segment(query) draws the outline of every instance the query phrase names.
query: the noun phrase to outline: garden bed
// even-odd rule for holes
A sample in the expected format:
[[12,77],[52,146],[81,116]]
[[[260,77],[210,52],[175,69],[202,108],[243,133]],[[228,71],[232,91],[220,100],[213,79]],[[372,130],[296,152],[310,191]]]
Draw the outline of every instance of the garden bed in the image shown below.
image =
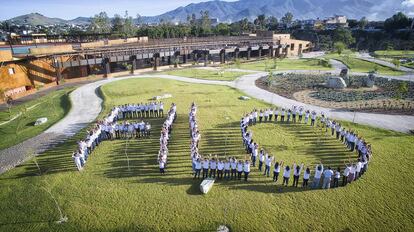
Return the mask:
[[330,108],[349,110],[353,110],[365,112],[371,112],[393,114],[405,114],[410,115],[414,114],[414,85],[407,82],[396,80],[390,80],[377,77],[373,88],[364,88],[363,83],[364,77],[360,76],[350,76],[349,88],[341,90],[328,89],[322,85],[329,75],[314,75],[292,74],[286,75],[278,75],[270,77],[264,77],[256,81],[256,85],[261,88],[271,92],[276,93],[287,98],[296,100],[305,103]]

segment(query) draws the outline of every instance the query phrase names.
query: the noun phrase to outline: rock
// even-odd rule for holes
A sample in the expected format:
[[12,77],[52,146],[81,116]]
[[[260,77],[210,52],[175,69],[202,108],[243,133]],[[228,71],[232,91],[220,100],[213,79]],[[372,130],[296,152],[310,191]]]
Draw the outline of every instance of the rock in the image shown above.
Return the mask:
[[339,89],[343,89],[347,87],[347,85],[343,78],[341,77],[329,77],[327,81],[326,87],[327,86],[329,88]]
[[340,77],[342,77],[342,78],[348,75],[348,70],[349,69],[345,68],[343,69],[342,69],[340,73]]
[[34,126],[42,125],[43,124],[47,122],[49,120],[45,117],[41,118],[40,118],[35,121]]
[[224,225],[220,225],[217,230],[217,232],[230,232],[229,228],[228,227]]
[[348,85],[350,80],[349,77],[349,70],[345,68],[346,69],[342,69],[340,73],[340,77],[344,80],[347,85]]
[[200,185],[200,190],[203,194],[207,194],[213,186],[213,185],[215,181],[215,179],[211,178],[206,178],[205,181],[204,179]]
[[238,98],[241,100],[250,100],[251,98],[246,96],[242,96]]
[[365,81],[364,85],[365,83],[365,87],[372,88],[374,86],[375,82],[375,80],[376,76],[374,72],[370,72],[368,76],[365,80],[364,83]]

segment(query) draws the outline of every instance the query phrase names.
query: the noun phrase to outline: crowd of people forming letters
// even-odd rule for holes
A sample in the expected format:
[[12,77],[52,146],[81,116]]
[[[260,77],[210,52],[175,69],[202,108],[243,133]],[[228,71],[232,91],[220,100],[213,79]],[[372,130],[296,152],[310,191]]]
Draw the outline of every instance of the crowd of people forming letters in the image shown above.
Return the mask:
[[[365,141],[363,137],[351,129],[343,127],[339,122],[327,117],[322,111],[319,115],[316,111],[305,110],[303,107],[294,106],[290,109],[280,108],[256,110],[246,114],[241,118],[240,125],[243,142],[246,152],[250,157],[244,160],[233,157],[222,159],[215,156],[202,157],[198,151],[198,145],[201,137],[196,121],[197,106],[193,102],[189,115],[190,132],[192,140],[191,145],[191,155],[194,178],[199,178],[202,172],[202,178],[235,179],[248,181],[251,166],[255,167],[258,162],[258,171],[269,178],[273,169],[272,181],[278,182],[280,174],[282,178],[282,186],[288,186],[290,178],[293,173],[293,181],[292,186],[298,187],[301,175],[302,179],[301,187],[308,188],[326,188],[344,186],[358,179],[367,171],[369,162],[372,158],[371,145]],[[329,134],[345,145],[349,151],[357,153],[357,160],[349,162],[337,167],[324,166],[322,161],[311,167],[302,163],[294,163],[290,165],[281,160],[279,161],[273,156],[267,152],[265,148],[260,148],[259,144],[253,140],[253,133],[248,128],[258,123],[299,123],[320,128],[321,132],[328,136]]]
[[[283,186],[288,186],[291,175],[293,174],[293,181],[292,186],[298,187],[300,177],[302,176],[301,187],[326,188],[344,186],[358,179],[367,171],[369,162],[372,158],[371,145],[365,141],[363,137],[351,129],[343,127],[339,122],[327,117],[322,111],[319,115],[316,111],[306,110],[302,107],[294,106],[290,109],[279,108],[254,110],[242,117],[240,123],[243,145],[249,157],[244,159],[238,159],[231,157],[221,159],[216,155],[210,155],[203,157],[199,152],[199,145],[201,136],[197,123],[197,105],[193,102],[190,107],[189,118],[189,125],[191,141],[191,155],[194,178],[209,178],[231,180],[248,180],[251,169],[258,163],[258,171],[269,178],[273,169],[273,181],[277,183],[281,174]],[[253,138],[253,132],[248,128],[258,123],[299,123],[318,128],[327,135],[331,135],[346,146],[350,152],[356,152],[358,157],[355,161],[336,167],[324,166],[321,162],[312,167],[308,165],[296,163],[290,165],[281,160],[279,161],[264,148],[259,145]],[[139,118],[164,117],[164,107],[162,102],[151,102],[146,104],[130,104],[113,107],[109,114],[88,130],[85,139],[78,141],[78,149],[73,152],[73,159],[78,170],[82,170],[93,150],[104,140],[122,139],[145,138],[151,136],[151,126],[148,122],[140,121],[126,121]],[[165,174],[168,154],[168,144],[174,123],[177,117],[176,106],[173,102],[161,130],[159,154],[157,156],[157,160],[161,174]],[[117,121],[123,119],[122,123]]]
[[[151,124],[148,122],[144,122],[144,120],[139,121],[135,120],[139,118],[146,119],[160,117],[164,117],[164,106],[163,102],[148,102],[150,103],[131,104],[127,104],[113,107],[108,115],[101,120],[98,121],[88,130],[85,138],[78,141],[78,147],[76,151],[74,151],[72,156],[76,166],[79,171],[83,169],[89,156],[90,156],[93,150],[104,140],[125,139],[134,139],[147,138],[151,136]],[[159,150],[165,153],[165,139],[162,139],[164,143]],[[171,108],[175,108],[174,104]],[[171,109],[168,113],[170,114]],[[167,122],[169,118],[167,117]]]

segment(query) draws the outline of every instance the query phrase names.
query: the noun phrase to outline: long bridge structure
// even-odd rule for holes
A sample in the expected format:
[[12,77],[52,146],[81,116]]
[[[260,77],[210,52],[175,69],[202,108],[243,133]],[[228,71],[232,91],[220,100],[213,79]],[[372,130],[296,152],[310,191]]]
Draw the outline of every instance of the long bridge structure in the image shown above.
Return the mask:
[[[87,48],[75,47],[75,51],[67,53],[54,54],[45,56],[53,57],[53,64],[57,71],[57,77],[59,78],[60,72],[58,71],[66,68],[81,67],[93,65],[102,65],[105,75],[111,74],[111,63],[116,63],[125,62],[131,64],[131,74],[137,69],[151,65],[156,71],[159,65],[175,65],[182,63],[203,61],[206,66],[211,61],[224,63],[228,60],[233,59],[244,58],[250,60],[252,56],[260,58],[265,56],[274,57],[287,56],[288,50],[291,46],[290,44],[281,44],[271,38],[254,38],[246,36],[247,37],[234,37],[194,38],[185,40],[171,39],[150,41],[145,44],[132,44],[116,46],[93,48]],[[35,58],[40,58],[43,56],[38,56]]]
[[297,56],[312,49],[311,42],[291,39],[289,34],[279,34],[267,33],[262,35],[236,36],[222,36],[195,38],[165,39],[150,39],[146,37],[130,38],[114,40],[103,40],[86,43],[78,43],[55,46],[32,48],[29,54],[19,55],[13,54],[9,51],[0,51],[0,88],[5,89],[8,95],[17,98],[34,92],[38,86],[58,84],[64,79],[73,79],[95,75],[102,75],[107,78],[113,73],[127,70],[131,73],[138,69],[149,68],[157,70],[159,66],[170,65],[176,66],[187,63],[202,63],[206,66],[211,62],[224,64],[228,61],[239,59],[249,60],[253,58]]

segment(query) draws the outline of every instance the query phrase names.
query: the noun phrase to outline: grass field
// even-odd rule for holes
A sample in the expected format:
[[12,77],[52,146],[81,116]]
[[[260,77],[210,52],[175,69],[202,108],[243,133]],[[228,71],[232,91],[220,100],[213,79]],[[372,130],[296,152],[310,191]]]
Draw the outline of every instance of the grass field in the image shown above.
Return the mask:
[[[62,118],[70,110],[70,101],[68,95],[72,88],[61,90],[49,94],[44,97],[16,106],[12,106],[11,111],[6,110],[0,112],[0,123],[7,122],[15,116],[22,114],[14,120],[0,126],[0,134],[2,135],[0,141],[0,149],[3,149],[19,143],[29,138],[36,136],[48,128]],[[35,127],[33,122],[42,117],[47,117],[48,119],[47,123]]]
[[414,50],[379,50],[374,52],[374,54],[377,56],[389,56],[393,57],[394,56],[399,57],[403,57],[414,56]]
[[405,72],[398,71],[388,67],[379,65],[374,63],[359,59],[354,56],[354,54],[343,55],[339,55],[334,53],[332,53],[325,56],[327,58],[339,60],[349,67],[350,71],[353,72],[362,72],[366,73],[372,71],[376,69],[379,74],[386,75],[403,75],[404,73]]
[[216,71],[212,70],[207,70],[191,68],[192,69],[186,69],[172,70],[164,72],[165,74],[178,76],[194,78],[198,79],[215,80],[228,81],[232,81],[236,79],[241,76],[246,75],[246,73],[242,72],[237,72],[227,71],[221,72],[221,70]]
[[[348,123],[344,126],[354,128],[370,142],[374,149],[374,157],[367,173],[358,181],[344,188],[306,191],[290,187],[282,188],[253,168],[250,182],[218,181],[208,195],[200,195],[198,188],[200,181],[192,179],[189,153],[188,114],[190,103],[195,100],[199,106],[198,115],[199,126],[202,134],[201,153],[217,153],[244,157],[238,122],[242,114],[254,108],[267,107],[265,103],[255,100],[245,101],[237,100],[242,93],[228,87],[191,84],[174,81],[152,78],[121,81],[107,85],[102,88],[105,99],[105,114],[112,105],[144,101],[159,92],[170,92],[174,97],[165,101],[168,106],[173,100],[178,106],[178,118],[175,124],[170,143],[169,165],[165,176],[159,176],[156,156],[159,146],[158,133],[162,120],[158,119],[151,120],[154,135],[150,139],[130,142],[128,146],[126,140],[105,142],[98,147],[90,157],[85,170],[81,173],[76,171],[70,153],[76,147],[75,140],[84,136],[84,131],[65,144],[0,176],[0,231],[214,231],[221,224],[228,224],[233,231],[393,231],[414,229],[414,207],[412,191],[414,184],[410,179],[414,169],[414,140],[413,136]],[[317,144],[318,135],[315,129],[302,125],[262,124],[254,127],[254,138],[279,159],[288,163],[299,162],[313,163],[321,160],[326,164],[336,166],[353,154],[344,151],[343,146],[329,137],[321,137],[321,144]],[[63,224],[53,223],[60,218],[52,195],[69,221]],[[130,160],[130,168],[127,167],[126,152]]]
[[[325,67],[319,64],[319,61],[316,59],[281,59],[283,60],[278,59],[276,63],[276,70],[331,70],[333,69],[329,67]],[[265,60],[263,61],[251,62],[245,63],[241,63],[238,67],[237,65],[233,65],[230,67],[235,68],[245,69],[249,70],[264,71],[268,69],[273,69],[274,64],[274,60]]]

